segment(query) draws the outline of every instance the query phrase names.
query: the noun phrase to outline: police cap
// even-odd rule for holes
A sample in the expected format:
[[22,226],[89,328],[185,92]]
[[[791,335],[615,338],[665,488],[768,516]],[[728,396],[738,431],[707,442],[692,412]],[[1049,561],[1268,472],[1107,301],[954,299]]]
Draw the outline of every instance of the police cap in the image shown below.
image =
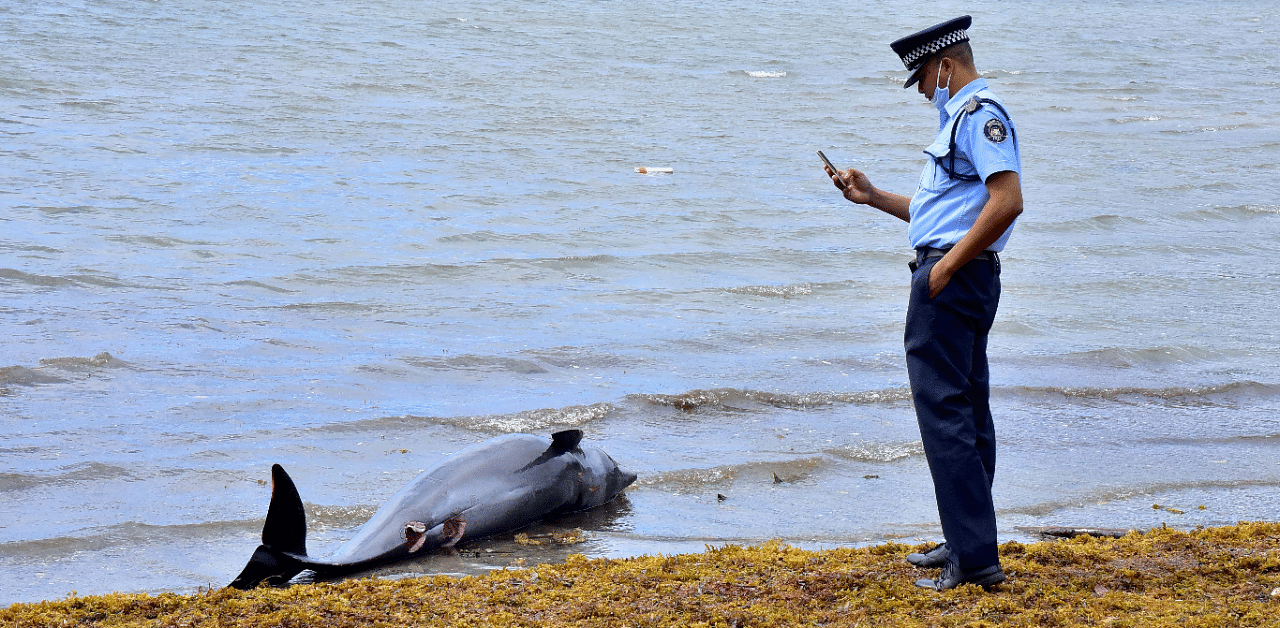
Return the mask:
[[972,21],[971,16],[966,15],[936,25],[899,39],[889,44],[894,52],[900,56],[907,70],[912,71],[903,88],[909,87],[917,82],[927,60],[935,53],[948,46],[970,40],[966,32]]

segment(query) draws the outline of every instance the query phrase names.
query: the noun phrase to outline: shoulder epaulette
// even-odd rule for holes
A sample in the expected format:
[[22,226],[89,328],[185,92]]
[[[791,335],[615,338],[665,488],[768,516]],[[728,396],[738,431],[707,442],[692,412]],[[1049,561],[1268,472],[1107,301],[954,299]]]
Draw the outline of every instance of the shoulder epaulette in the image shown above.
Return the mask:
[[966,102],[957,115],[957,118],[952,125],[949,150],[949,164],[943,164],[943,158],[935,158],[936,162],[951,178],[966,181],[978,181],[982,178],[977,175],[960,174],[955,171],[955,159],[957,150],[956,139],[957,130],[961,122],[962,116],[975,114],[984,104],[990,104],[999,110],[1010,123],[1010,130],[1016,144],[1016,130],[1013,129],[1011,117],[1001,104],[992,99],[979,97],[975,95]]

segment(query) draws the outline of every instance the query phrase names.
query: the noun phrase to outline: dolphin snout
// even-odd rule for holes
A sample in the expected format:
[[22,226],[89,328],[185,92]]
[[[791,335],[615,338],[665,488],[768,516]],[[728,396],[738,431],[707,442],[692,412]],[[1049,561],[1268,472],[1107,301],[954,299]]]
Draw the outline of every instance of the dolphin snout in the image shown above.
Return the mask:
[[617,469],[618,490],[619,492],[634,483],[638,477],[636,473],[622,466],[618,466]]

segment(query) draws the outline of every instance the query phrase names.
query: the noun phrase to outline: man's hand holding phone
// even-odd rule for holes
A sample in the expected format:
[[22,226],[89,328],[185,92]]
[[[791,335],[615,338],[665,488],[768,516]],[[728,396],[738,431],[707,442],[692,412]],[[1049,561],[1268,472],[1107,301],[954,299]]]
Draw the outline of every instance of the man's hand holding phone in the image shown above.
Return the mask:
[[827,172],[836,187],[841,190],[844,197],[851,202],[858,204],[869,205],[904,221],[910,222],[910,198],[880,190],[874,187],[866,175],[858,170],[851,168],[842,171],[837,169],[822,152],[817,151]]
[[826,171],[833,180],[837,188],[844,190],[843,183],[839,175],[839,171],[824,154],[820,149],[817,154],[824,163]]
[[852,168],[842,171],[836,168],[820,150],[816,152],[824,163],[827,172],[836,187],[842,191],[845,198],[853,203],[862,204],[870,204],[872,199],[872,193],[874,189],[869,180],[862,172]]

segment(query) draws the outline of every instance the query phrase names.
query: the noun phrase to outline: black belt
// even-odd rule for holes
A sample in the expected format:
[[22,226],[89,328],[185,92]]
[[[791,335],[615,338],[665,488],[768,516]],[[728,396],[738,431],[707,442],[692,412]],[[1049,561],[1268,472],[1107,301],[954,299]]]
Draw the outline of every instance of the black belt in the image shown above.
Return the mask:
[[[917,256],[915,260],[911,261],[908,265],[912,272],[916,271],[920,265],[929,260],[943,257],[952,249],[944,248],[922,247],[916,250]],[[984,250],[976,255],[972,260],[999,261],[998,253],[994,251]]]

